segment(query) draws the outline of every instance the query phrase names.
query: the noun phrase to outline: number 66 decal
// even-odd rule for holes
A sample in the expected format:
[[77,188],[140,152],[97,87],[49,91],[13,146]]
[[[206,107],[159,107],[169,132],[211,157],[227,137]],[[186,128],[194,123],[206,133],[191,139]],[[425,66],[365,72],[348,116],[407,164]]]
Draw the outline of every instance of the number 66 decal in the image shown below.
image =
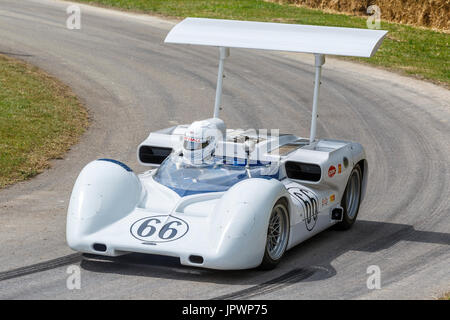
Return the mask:
[[183,220],[175,217],[164,215],[160,215],[156,216],[152,216],[143,218],[133,223],[130,229],[132,236],[139,240],[149,242],[165,242],[177,240],[186,234],[189,228],[188,224]]

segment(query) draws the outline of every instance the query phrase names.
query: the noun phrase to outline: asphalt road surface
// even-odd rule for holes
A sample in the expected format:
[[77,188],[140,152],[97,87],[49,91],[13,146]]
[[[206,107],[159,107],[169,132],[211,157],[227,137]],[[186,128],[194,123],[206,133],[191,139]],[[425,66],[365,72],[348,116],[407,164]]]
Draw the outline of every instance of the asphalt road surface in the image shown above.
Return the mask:
[[[347,232],[327,231],[289,251],[277,269],[267,272],[255,270],[226,272],[183,267],[175,259],[152,256],[132,255],[116,259],[83,258],[69,249],[65,241],[65,218],[71,189],[80,170],[89,162],[100,157],[114,158],[125,162],[138,172],[145,171],[136,161],[136,146],[153,130],[209,117],[213,110],[218,49],[163,44],[164,37],[175,22],[152,17],[82,6],[81,30],[67,30],[66,25],[68,3],[48,0],[0,0],[0,52],[35,64],[68,84],[87,106],[92,120],[91,128],[63,159],[53,161],[51,169],[29,181],[17,184],[0,192],[0,299],[98,298],[197,299],[228,298],[232,299],[401,298],[433,298],[450,289],[450,239],[449,200],[450,166],[450,92],[437,86],[377,69],[330,58],[324,66],[319,109],[318,136],[359,141],[365,146],[370,168],[368,192],[354,228]],[[308,136],[313,92],[313,57],[308,55],[233,50],[226,63],[222,117],[230,128],[278,128],[282,131]],[[81,266],[81,290],[68,290],[66,284],[69,265]],[[367,289],[367,267],[378,265],[381,271],[381,290]]]

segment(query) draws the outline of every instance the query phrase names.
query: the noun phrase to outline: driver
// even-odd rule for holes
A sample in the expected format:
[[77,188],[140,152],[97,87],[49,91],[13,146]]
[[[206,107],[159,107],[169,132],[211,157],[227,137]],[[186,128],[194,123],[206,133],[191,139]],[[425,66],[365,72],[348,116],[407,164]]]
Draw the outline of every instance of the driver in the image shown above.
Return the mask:
[[183,161],[188,164],[196,166],[203,165],[209,165],[215,162],[214,157],[216,148],[219,143],[225,139],[226,129],[224,122],[220,119],[214,118],[204,120],[193,122],[187,129],[183,139]]

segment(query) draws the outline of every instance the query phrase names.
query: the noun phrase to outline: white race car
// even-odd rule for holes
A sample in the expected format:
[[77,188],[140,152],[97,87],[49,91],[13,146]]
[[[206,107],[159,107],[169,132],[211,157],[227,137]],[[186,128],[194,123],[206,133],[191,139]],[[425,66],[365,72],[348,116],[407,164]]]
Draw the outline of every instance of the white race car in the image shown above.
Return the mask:
[[[219,70],[213,118],[152,132],[138,148],[138,159],[141,164],[152,166],[150,170],[137,175],[126,165],[116,160],[100,159],[89,163],[78,176],[71,196],[67,219],[67,242],[72,249],[86,253],[113,256],[134,252],[179,257],[181,264],[216,269],[246,269],[260,266],[266,269],[274,268],[287,250],[318,233],[332,226],[342,229],[349,229],[356,220],[360,204],[363,199],[367,183],[368,167],[363,147],[359,143],[328,139],[316,139],[317,106],[322,65],[326,54],[370,57],[376,52],[387,31],[193,18],[187,18],[170,31],[165,42],[214,46],[219,47]],[[280,134],[275,130],[229,130],[219,118],[224,62],[229,53],[229,48],[246,48],[313,53],[315,57],[315,84],[310,138],[306,139],[288,134]]]

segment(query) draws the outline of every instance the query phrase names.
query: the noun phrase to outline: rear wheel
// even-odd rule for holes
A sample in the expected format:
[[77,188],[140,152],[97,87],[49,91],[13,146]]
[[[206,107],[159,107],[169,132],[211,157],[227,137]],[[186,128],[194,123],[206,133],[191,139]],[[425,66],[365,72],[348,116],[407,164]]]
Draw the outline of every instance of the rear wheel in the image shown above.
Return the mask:
[[286,250],[288,242],[290,225],[288,207],[285,199],[281,199],[277,201],[272,210],[269,221],[265,251],[262,263],[261,262],[260,268],[264,270],[269,270],[275,268],[283,256]]
[[344,210],[343,215],[343,220],[336,224],[336,228],[340,230],[346,230],[352,227],[352,226],[356,220],[359,211],[361,196],[362,172],[360,166],[356,165],[353,169],[350,175],[348,182],[341,201],[341,205]]

